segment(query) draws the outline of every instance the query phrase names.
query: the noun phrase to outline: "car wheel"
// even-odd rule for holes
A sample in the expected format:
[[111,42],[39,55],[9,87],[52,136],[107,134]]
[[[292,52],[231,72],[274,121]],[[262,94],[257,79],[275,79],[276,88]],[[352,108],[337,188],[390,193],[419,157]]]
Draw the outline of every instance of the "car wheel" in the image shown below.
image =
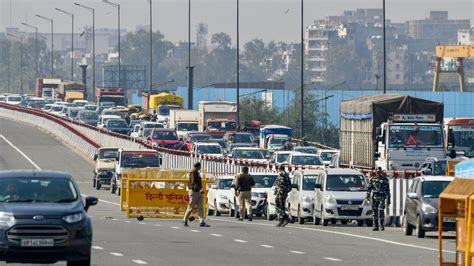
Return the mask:
[[218,210],[217,206],[217,202],[215,200],[214,203],[214,212],[215,216],[221,216],[221,214]]
[[229,200],[229,217],[234,217],[235,215],[235,210],[233,209],[232,208],[231,202]]
[[298,212],[297,216],[298,224],[303,224],[305,223],[305,219],[301,217],[301,213],[300,206],[298,206]]
[[211,209],[209,204],[207,204],[206,209],[207,207],[208,215],[209,216],[210,216],[214,214],[214,210]]
[[366,222],[367,227],[372,227],[373,225],[373,220],[371,219],[367,219]]
[[316,217],[316,211],[317,210],[313,209],[313,225],[318,225],[320,224],[320,220],[322,219]]
[[93,186],[95,189],[96,185],[96,176],[94,176],[93,181]]
[[341,224],[346,225],[347,225],[348,221],[349,220],[340,220]]
[[357,224],[360,228],[361,227],[364,225],[364,220],[357,220]]
[[417,228],[416,226],[417,236],[419,238],[424,238],[425,236],[425,231],[422,227],[422,223],[421,218],[419,215],[417,218]]
[[67,266],[90,266],[91,264],[91,260],[89,255],[89,258],[85,260],[77,261],[69,261],[67,262]]
[[408,222],[406,218],[406,213],[403,217],[402,222],[404,230],[405,235],[410,236],[408,235],[412,235],[413,231],[413,226],[410,224]]
[[321,208],[321,223],[323,226],[327,226],[329,222],[329,220],[325,218],[325,214],[324,213],[323,208]]

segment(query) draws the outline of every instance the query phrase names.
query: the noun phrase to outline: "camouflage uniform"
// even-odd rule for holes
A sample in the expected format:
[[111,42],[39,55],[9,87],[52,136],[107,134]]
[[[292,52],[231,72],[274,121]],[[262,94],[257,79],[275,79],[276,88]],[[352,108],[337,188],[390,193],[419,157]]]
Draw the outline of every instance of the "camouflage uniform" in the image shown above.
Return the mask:
[[374,230],[378,230],[379,226],[379,220],[380,224],[382,230],[384,230],[385,206],[385,200],[387,200],[387,204],[390,205],[390,198],[391,198],[390,194],[389,181],[387,177],[379,173],[378,172],[377,176],[370,179],[367,191],[367,200],[372,196],[371,200],[372,202],[373,219],[374,225]]
[[289,221],[289,219],[286,213],[285,208],[286,204],[285,204],[288,194],[291,190],[292,189],[291,185],[291,181],[288,174],[284,171],[280,171],[278,176],[275,182],[275,196],[276,194],[275,200],[276,210],[279,218],[279,222],[281,222],[277,225],[280,226],[285,222],[283,221]]

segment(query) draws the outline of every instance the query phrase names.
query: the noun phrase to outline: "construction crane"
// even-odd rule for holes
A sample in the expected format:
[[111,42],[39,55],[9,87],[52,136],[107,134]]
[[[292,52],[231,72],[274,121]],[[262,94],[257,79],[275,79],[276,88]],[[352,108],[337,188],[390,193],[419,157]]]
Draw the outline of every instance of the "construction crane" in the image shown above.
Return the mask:
[[[435,74],[433,82],[433,86],[432,90],[437,92],[439,83],[439,78],[441,73],[457,73],[459,77],[460,91],[463,92],[465,88],[464,59],[474,58],[474,45],[437,45],[435,52]],[[454,58],[457,62],[457,70],[441,70],[441,63],[444,58]]]

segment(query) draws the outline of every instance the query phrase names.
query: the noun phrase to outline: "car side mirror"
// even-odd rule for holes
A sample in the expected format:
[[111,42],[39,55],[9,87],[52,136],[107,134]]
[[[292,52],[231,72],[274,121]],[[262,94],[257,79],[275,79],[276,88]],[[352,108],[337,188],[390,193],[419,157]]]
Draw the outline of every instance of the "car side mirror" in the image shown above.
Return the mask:
[[418,199],[418,198],[417,194],[413,192],[409,192],[408,194],[407,192],[407,197],[411,199]]
[[95,161],[97,161],[98,157],[98,155],[96,154],[94,154],[93,159]]
[[85,211],[88,211],[89,207],[92,206],[97,205],[98,203],[98,198],[90,196],[88,196],[87,198],[86,196],[85,203],[85,208],[84,206]]
[[322,188],[321,184],[315,184],[315,189],[322,189]]

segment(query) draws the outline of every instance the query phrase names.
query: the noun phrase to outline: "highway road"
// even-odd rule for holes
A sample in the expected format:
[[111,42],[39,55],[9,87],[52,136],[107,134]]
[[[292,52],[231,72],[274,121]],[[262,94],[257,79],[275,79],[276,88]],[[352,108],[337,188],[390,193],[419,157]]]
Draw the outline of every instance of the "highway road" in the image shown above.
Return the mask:
[[[50,169],[70,172],[75,178],[83,194],[97,196],[100,200],[99,204],[91,208],[89,213],[92,218],[94,229],[94,241],[92,263],[96,265],[328,265],[435,265],[437,261],[437,234],[428,232],[426,239],[404,236],[401,228],[389,228],[384,232],[372,232],[370,228],[345,225],[323,227],[308,224],[302,225],[291,224],[285,228],[275,228],[275,223],[255,218],[253,222],[240,222],[228,217],[209,217],[210,228],[200,228],[197,223],[191,223],[189,228],[183,228],[179,220],[146,219],[142,222],[132,219],[126,219],[118,207],[118,197],[104,190],[98,191],[92,188],[92,177],[93,161],[81,155],[54,137],[33,127],[0,118],[0,169]],[[446,250],[444,256],[454,258],[454,235],[444,240]]]

